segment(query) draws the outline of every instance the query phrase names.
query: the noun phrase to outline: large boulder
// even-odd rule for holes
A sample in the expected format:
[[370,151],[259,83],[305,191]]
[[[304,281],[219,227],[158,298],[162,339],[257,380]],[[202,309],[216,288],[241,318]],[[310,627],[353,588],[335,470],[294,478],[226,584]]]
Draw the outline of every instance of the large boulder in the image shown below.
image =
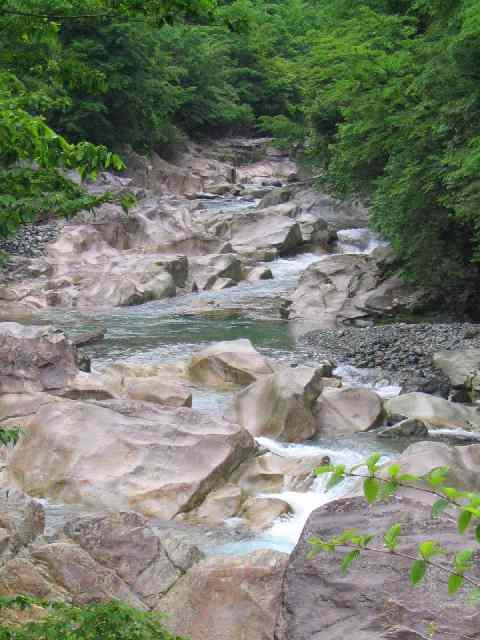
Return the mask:
[[[480,491],[480,443],[467,446],[450,446],[444,443],[424,441],[412,444],[394,461],[401,465],[402,473],[423,476],[436,467],[448,466],[450,470],[446,480],[447,486],[454,486],[463,490]],[[428,499],[432,497],[420,492],[415,492],[415,498],[420,499]]]
[[209,492],[223,485],[231,472],[254,451],[254,441],[246,431],[238,426],[188,409],[174,409],[160,408],[153,404],[112,401],[97,403],[63,401],[44,406],[38,412],[15,448],[11,457],[8,470],[10,481],[31,495],[45,497],[65,503],[80,503],[98,508],[132,509],[148,515],[169,519],[200,504]]
[[306,187],[296,187],[293,185],[295,192],[293,196],[293,202],[299,204],[303,212],[313,216],[318,219],[328,224],[329,228],[335,231],[346,229],[368,227],[368,210],[359,203],[348,202],[336,200],[329,195]]
[[231,479],[249,496],[255,496],[259,494],[278,493],[285,491],[298,491],[305,492],[310,488],[315,479],[314,469],[321,465],[323,456],[307,456],[303,458],[287,457],[272,452],[268,452],[257,456],[242,463],[232,475]]
[[[307,541],[312,537],[328,539],[354,528],[362,532],[376,532],[380,537],[395,523],[402,522],[402,552],[417,557],[419,542],[432,539],[438,541],[441,547],[454,552],[465,548],[465,538],[457,534],[456,523],[445,517],[432,521],[429,507],[414,500],[402,498],[369,506],[362,497],[333,501],[313,512],[292,555],[285,575],[280,612],[275,635],[275,640],[340,640],[348,637],[357,640],[426,640],[434,636],[467,640],[477,636],[480,625],[480,613],[478,608],[469,608],[466,593],[461,593],[455,599],[448,595],[445,574],[438,570],[429,570],[423,583],[414,589],[410,583],[410,570],[411,560],[365,552],[355,561],[347,575],[342,575],[340,564],[342,553],[322,553],[314,559],[309,558],[310,546]],[[480,580],[480,566],[476,562],[471,573]]]
[[313,264],[304,272],[292,297],[292,304],[289,310],[289,319],[303,321],[306,329],[323,328],[333,327],[340,323],[366,317],[368,313],[359,309],[376,285],[376,270],[374,262],[368,256],[347,254],[328,256]]
[[235,399],[236,420],[255,437],[265,436],[289,442],[301,442],[307,440],[315,435],[316,427],[313,409],[315,402],[322,391],[322,378],[325,371],[307,367],[299,367],[294,370],[287,369],[276,372],[257,381],[239,393]]
[[0,394],[32,393],[42,391],[51,391],[61,389],[77,373],[76,350],[74,346],[61,331],[51,326],[26,326],[9,322],[0,324]]
[[442,370],[448,377],[451,383],[454,388],[461,388],[465,387],[472,390],[478,390],[480,387],[480,349],[466,349],[468,350],[450,351],[446,350],[435,353],[433,357],[433,363],[435,367]]
[[278,610],[283,575],[288,555],[273,551],[259,551],[249,555],[240,557],[213,557],[200,562],[178,581],[168,594],[161,599],[157,609],[167,614],[168,618],[166,624],[174,633],[189,637],[193,640],[246,640],[273,640],[273,633]]
[[27,427],[30,421],[39,409],[42,406],[56,401],[56,396],[43,392],[38,392],[34,393],[27,393],[5,394],[0,394],[0,428],[19,427],[23,428]]
[[68,600],[78,605],[99,600],[121,599],[141,609],[154,608],[162,597],[191,566],[203,557],[197,548],[177,539],[174,531],[155,531],[140,514],[129,512],[105,513],[77,518],[67,523],[64,528],[52,538],[39,538],[17,555],[2,559],[0,563],[0,594],[9,596],[22,593],[42,598],[57,600]]
[[233,281],[233,283],[238,283],[243,277],[242,263],[235,254],[219,254],[215,255],[209,255],[191,259],[190,263],[192,275],[195,284],[199,290],[205,290],[214,289],[216,284],[221,280],[226,278]]
[[398,415],[421,420],[428,424],[430,428],[459,428],[476,431],[480,430],[480,413],[477,408],[454,403],[438,397],[423,393],[413,392],[390,399],[384,403],[385,410],[388,415]]
[[248,385],[259,378],[274,373],[267,360],[255,350],[250,341],[246,339],[216,343],[193,355],[188,366],[188,372],[191,379],[196,382],[213,386],[226,387],[233,385]]
[[232,219],[230,226],[230,241],[235,251],[241,254],[250,252],[252,248],[264,253],[275,249],[280,255],[296,251],[303,245],[303,239],[300,225],[294,219],[277,208],[272,208],[245,214]]
[[318,433],[323,436],[332,436],[347,435],[358,432],[369,430],[377,426],[381,422],[383,413],[382,400],[378,394],[368,388],[344,388],[342,389],[326,389],[318,401],[315,410],[315,416]]

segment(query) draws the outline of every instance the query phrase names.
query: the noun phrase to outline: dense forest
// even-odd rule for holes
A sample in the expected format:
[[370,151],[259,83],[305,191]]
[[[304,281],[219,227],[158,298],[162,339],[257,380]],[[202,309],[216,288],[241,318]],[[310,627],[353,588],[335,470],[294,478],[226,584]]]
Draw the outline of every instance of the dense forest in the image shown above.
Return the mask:
[[480,4],[475,0],[252,0],[145,1],[87,0],[79,4],[69,0],[3,0],[0,9],[0,234],[8,234],[22,222],[46,213],[67,215],[99,203],[57,170],[63,167],[79,168],[83,177],[94,177],[99,168],[122,168],[121,154],[127,145],[141,153],[156,152],[166,157],[185,139],[206,139],[223,135],[271,133],[302,162],[324,176],[319,186],[343,197],[359,197],[370,206],[372,225],[390,238],[407,278],[419,284],[460,288],[477,281],[480,256],[480,83]]

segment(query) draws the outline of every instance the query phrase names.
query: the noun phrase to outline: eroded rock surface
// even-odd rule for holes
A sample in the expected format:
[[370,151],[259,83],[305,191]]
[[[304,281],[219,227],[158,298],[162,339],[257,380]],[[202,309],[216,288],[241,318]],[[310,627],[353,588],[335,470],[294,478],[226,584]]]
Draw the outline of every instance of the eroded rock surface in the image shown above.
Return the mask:
[[98,508],[130,509],[167,519],[197,506],[211,490],[223,485],[234,469],[254,451],[254,442],[250,435],[239,426],[187,409],[159,408],[152,404],[109,401],[100,404],[64,401],[44,406],[37,413],[12,454],[8,471],[11,482],[30,494],[68,503],[81,503]]
[[[469,640],[477,636],[480,625],[480,614],[476,608],[466,609],[468,596],[464,591],[455,598],[448,596],[444,575],[437,570],[428,571],[424,584],[412,589],[409,575],[410,561],[393,557],[364,553],[353,564],[347,575],[342,575],[339,564],[339,554],[322,554],[313,559],[308,557],[308,539],[313,536],[329,539],[355,527],[360,531],[376,531],[381,537],[394,522],[402,522],[402,551],[416,555],[419,541],[434,539],[443,547],[455,551],[465,547],[465,537],[457,535],[456,524],[444,518],[431,521],[430,507],[405,498],[368,506],[362,497],[335,501],[313,512],[291,557],[285,576],[279,620],[275,631],[275,640],[342,640],[350,637],[359,640],[427,640],[431,637],[434,622],[435,633],[440,638],[455,638],[459,640]],[[472,573],[480,579],[480,568],[476,565]]]

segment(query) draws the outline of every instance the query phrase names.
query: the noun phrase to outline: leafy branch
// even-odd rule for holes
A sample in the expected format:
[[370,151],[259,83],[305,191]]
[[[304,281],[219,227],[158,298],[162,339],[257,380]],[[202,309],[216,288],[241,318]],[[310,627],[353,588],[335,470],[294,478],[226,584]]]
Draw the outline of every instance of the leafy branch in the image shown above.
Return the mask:
[[[480,494],[468,491],[461,491],[446,484],[449,468],[445,466],[435,468],[421,476],[403,473],[400,465],[396,463],[391,465],[385,470],[380,462],[381,454],[375,453],[366,461],[356,465],[347,471],[345,465],[330,465],[319,467],[316,471],[316,475],[330,474],[326,487],[327,492],[347,478],[361,478],[363,482],[363,490],[366,500],[370,504],[393,497],[401,487],[438,497],[431,509],[432,518],[437,518],[450,506],[458,511],[457,527],[460,534],[465,534],[471,525],[475,526],[475,539],[480,544]],[[362,552],[391,555],[411,561],[410,578],[412,584],[417,585],[423,580],[429,568],[439,570],[448,575],[448,592],[454,595],[464,583],[472,587],[471,595],[476,600],[480,600],[480,581],[468,574],[473,567],[475,549],[463,549],[455,554],[449,566],[432,559],[441,556],[450,555],[436,540],[425,540],[418,545],[418,556],[397,549],[401,541],[402,523],[394,523],[383,537],[383,548],[370,545],[376,534],[359,534],[356,529],[349,530],[336,537],[329,540],[313,537],[307,542],[313,547],[309,557],[314,557],[321,552],[334,553],[339,549],[348,551],[344,557],[341,566],[343,572],[347,572],[353,562],[359,558]],[[366,467],[368,473],[358,473],[357,469]]]

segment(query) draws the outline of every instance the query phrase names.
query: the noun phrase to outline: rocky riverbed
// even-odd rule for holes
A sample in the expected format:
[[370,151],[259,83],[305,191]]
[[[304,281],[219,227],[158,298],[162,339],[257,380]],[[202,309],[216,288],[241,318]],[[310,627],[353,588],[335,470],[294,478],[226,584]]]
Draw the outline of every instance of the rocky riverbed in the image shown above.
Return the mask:
[[[16,255],[0,287],[0,429],[23,428],[16,447],[0,447],[0,596],[24,591],[43,598],[72,600],[78,604],[117,597],[140,608],[167,612],[172,631],[195,639],[236,640],[331,639],[358,632],[361,639],[428,638],[428,621],[405,581],[399,583],[393,558],[381,565],[358,564],[353,602],[341,600],[347,585],[332,562],[306,558],[309,535],[330,536],[353,526],[387,528],[400,517],[416,535],[437,535],[447,544],[455,535],[448,520],[430,521],[430,505],[403,499],[365,509],[357,483],[348,480],[327,493],[324,479],[312,471],[327,460],[350,467],[377,450],[385,463],[395,458],[408,473],[424,474],[433,466],[450,466],[449,483],[478,491],[480,445],[451,446],[479,441],[480,421],[477,399],[480,388],[480,337],[474,325],[374,325],[381,318],[421,309],[429,295],[404,286],[397,276],[385,277],[376,248],[385,249],[383,241],[366,229],[367,212],[357,204],[344,205],[295,183],[296,165],[264,141],[230,140],[207,147],[192,146],[175,166],[157,158],[131,157],[128,178],[105,175],[91,189],[135,189],[141,201],[128,217],[113,205],[104,206],[93,219],[85,214],[60,227],[38,256]],[[435,577],[428,577],[423,594],[426,610],[435,610],[445,637],[470,638],[480,622],[473,613],[458,636],[461,605],[451,605]],[[354,603],[356,611],[345,620],[345,609]]]
[[302,337],[300,343],[313,358],[330,357],[340,362],[364,369],[375,369],[377,377],[389,379],[392,384],[400,384],[404,391],[421,391],[447,397],[451,391],[451,386],[447,376],[434,365],[434,354],[442,350],[463,350],[480,348],[480,326],[468,323],[434,324],[417,324],[395,323],[396,324],[362,327],[347,327],[319,330]]

